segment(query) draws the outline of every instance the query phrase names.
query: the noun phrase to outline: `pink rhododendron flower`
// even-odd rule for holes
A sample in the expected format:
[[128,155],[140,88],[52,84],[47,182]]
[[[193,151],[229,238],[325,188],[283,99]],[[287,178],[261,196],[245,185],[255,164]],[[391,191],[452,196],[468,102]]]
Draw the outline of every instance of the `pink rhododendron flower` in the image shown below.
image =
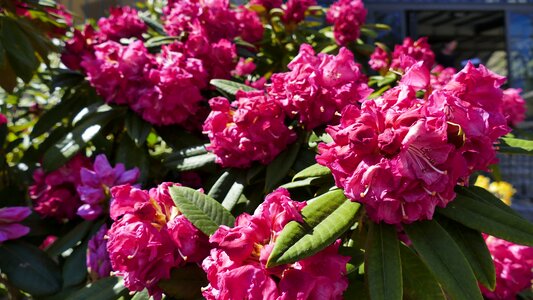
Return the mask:
[[329,9],[326,16],[327,21],[333,25],[334,36],[337,43],[344,46],[351,42],[356,41],[359,37],[360,31],[360,27],[365,23],[367,11],[364,7],[362,0],[339,0],[332,4]]
[[286,23],[292,23],[296,24],[304,20],[307,9],[312,6],[317,5],[316,0],[288,0],[285,4],[284,9],[284,13],[281,19]]
[[162,292],[157,283],[162,279],[169,279],[171,268],[177,268],[187,263],[198,263],[206,257],[209,251],[208,238],[190,223],[187,219],[180,215],[171,198],[168,191],[169,187],[177,184],[166,182],[148,191],[135,188],[129,185],[114,186],[111,190],[113,198],[110,210],[111,218],[115,221],[107,233],[108,238],[107,247],[112,267],[116,275],[123,276],[126,287],[132,291],[140,291],[146,288],[155,299],[161,299]]
[[240,58],[238,63],[233,73],[234,76],[245,76],[250,74],[255,70],[256,66],[252,60],[248,60],[244,58]]
[[50,247],[58,238],[57,236],[53,235],[48,235],[42,242],[39,246],[39,249],[43,250],[43,251]]
[[252,43],[256,43],[261,41],[263,37],[264,29],[260,19],[257,13],[244,7],[245,6],[240,6],[236,14],[236,18],[238,22],[239,29],[240,35],[244,41]]
[[516,299],[517,294],[530,287],[533,279],[533,247],[518,245],[512,243],[492,236],[484,235],[485,241],[493,259],[496,271],[496,287],[494,291],[490,291],[480,285],[484,297],[487,299],[510,300]]
[[432,69],[431,74],[431,85],[433,89],[440,89],[444,87],[453,77],[456,73],[455,69],[451,67],[444,68],[444,67],[440,65],[437,65]]
[[525,117],[526,108],[526,104],[524,100],[520,95],[521,89],[516,89],[510,88],[503,91],[503,113],[506,118],[508,125],[514,127],[518,124],[524,121]]
[[272,83],[268,90],[268,94],[282,105],[287,114],[293,117],[297,117],[304,126],[309,130],[331,121],[336,112],[340,112],[347,104],[354,104],[368,96],[371,91],[365,83],[366,78],[360,71],[361,66],[354,61],[353,54],[345,48],[341,48],[338,55],[320,54],[316,55],[310,45],[303,44],[298,55],[288,64],[289,72],[273,74],[271,78]]
[[76,211],[82,203],[76,189],[81,182],[80,171],[83,168],[91,169],[91,163],[89,159],[81,155],[77,155],[66,164],[58,169],[49,173],[45,173],[43,169],[36,169],[33,175],[34,184],[29,187],[29,195],[34,203],[34,210],[43,217],[53,217],[60,221],[73,219],[76,215]]
[[106,247],[107,243],[106,236],[108,230],[105,224],[100,227],[100,228],[93,237],[89,240],[88,245],[86,257],[86,262],[89,274],[92,280],[94,281],[100,278],[109,277],[112,270],[108,252]]
[[115,167],[111,167],[105,155],[100,153],[95,159],[93,169],[82,168],[80,172],[81,178],[81,182],[77,189],[79,195],[84,204],[78,208],[77,213],[83,218],[87,220],[93,220],[100,216],[104,210],[107,210],[107,203],[110,197],[109,189],[114,186],[126,184],[132,184],[136,182],[140,174],[139,169],[135,168],[127,171],[122,163],[118,163]]
[[258,208],[253,215],[243,214],[238,217],[233,228],[222,226],[211,236],[210,241],[215,247],[203,262],[202,266],[207,275],[210,284],[203,290],[203,296],[207,299],[227,300],[225,299],[280,299],[342,299],[342,293],[348,287],[348,282],[345,277],[346,267],[349,257],[345,257],[338,254],[339,241],[313,256],[294,263],[270,268],[266,268],[266,262],[271,252],[277,237],[285,225],[291,221],[302,221],[300,211],[306,204],[291,200],[287,190],[280,188],[271,193]]
[[0,114],[0,126],[6,124],[7,124],[8,121],[5,115],[1,113]]
[[[332,143],[319,145],[320,153],[316,160],[331,169],[337,185],[342,188],[350,199],[364,203],[368,214],[376,222],[382,221],[390,224],[409,223],[419,220],[431,219],[436,206],[444,207],[455,197],[454,188],[458,182],[464,182],[473,170],[484,170],[494,158],[494,141],[507,132],[501,120],[504,116],[496,110],[501,104],[501,93],[498,101],[499,78],[482,67],[478,69],[468,66],[460,72],[443,88],[430,93],[421,99],[416,97],[416,91],[427,89],[430,83],[430,75],[422,60],[407,69],[398,86],[386,92],[378,99],[364,101],[360,108],[351,104],[343,110],[340,124],[326,129],[333,139]],[[488,107],[495,110],[489,112],[482,107]]]
[[283,1],[281,0],[250,0],[249,4],[252,5],[260,5],[266,8],[267,11],[269,11],[274,8],[280,8],[282,4]]
[[236,100],[231,105],[227,98],[219,97],[212,98],[209,102],[212,110],[205,122],[203,129],[210,139],[211,143],[208,149],[216,154],[216,162],[225,167],[233,167],[244,168],[249,166],[254,160],[266,165],[291,143],[296,140],[296,134],[284,124],[285,116],[280,105],[265,95],[263,91],[255,91],[247,92],[239,91],[236,95]]
[[17,239],[29,233],[30,228],[28,227],[17,223],[22,221],[31,214],[31,209],[27,207],[5,207],[0,209],[0,243],[1,243],[7,240]]
[[389,66],[390,61],[388,53],[382,48],[380,46],[376,46],[373,53],[371,54],[369,62],[369,66],[373,69],[377,71],[387,71]]
[[426,37],[422,37],[415,41],[408,37],[403,40],[402,45],[396,45],[392,55],[391,68],[404,71],[408,69],[407,68],[420,61],[423,61],[424,66],[428,69],[431,69],[435,62],[435,55],[431,49]]
[[78,70],[82,69],[81,63],[84,59],[93,57],[94,47],[104,41],[103,37],[99,35],[91,25],[85,25],[83,32],[76,29],[73,32],[73,37],[65,42],[65,46],[61,55],[61,62],[70,69],[74,70]]
[[110,8],[110,15],[106,18],[100,18],[97,23],[101,34],[108,40],[113,40],[117,41],[123,38],[135,37],[141,39],[143,33],[147,31],[147,25],[139,18],[138,13],[135,9],[128,6],[116,7]]

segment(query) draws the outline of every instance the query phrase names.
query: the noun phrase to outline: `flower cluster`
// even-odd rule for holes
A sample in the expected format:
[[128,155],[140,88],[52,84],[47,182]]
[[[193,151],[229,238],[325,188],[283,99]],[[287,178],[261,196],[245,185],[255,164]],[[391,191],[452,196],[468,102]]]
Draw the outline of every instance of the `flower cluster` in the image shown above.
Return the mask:
[[510,88],[503,91],[503,113],[507,120],[508,125],[512,127],[516,127],[516,125],[524,121],[525,117],[526,109],[526,104],[524,100],[520,95],[521,89],[516,89]]
[[332,121],[335,113],[341,111],[347,104],[355,104],[369,95],[371,91],[366,84],[366,78],[361,72],[361,66],[354,61],[353,55],[347,48],[341,48],[338,55],[320,54],[316,55],[310,45],[303,44],[298,55],[288,64],[289,72],[273,74],[271,78],[272,83],[267,91],[274,101],[279,102],[290,117],[297,117],[302,124],[309,130]]
[[169,195],[168,187],[180,185],[166,182],[148,191],[135,188],[129,185],[116,186],[111,189],[112,199],[110,210],[111,218],[115,221],[107,233],[108,238],[107,247],[112,267],[116,275],[124,277],[126,287],[132,291],[140,291],[146,288],[155,299],[161,299],[162,293],[157,284],[162,279],[169,279],[171,268],[177,268],[187,263],[199,263],[209,254],[208,237],[197,229],[178,211]]
[[486,299],[516,299],[517,294],[530,286],[533,279],[533,247],[518,245],[512,243],[492,236],[484,235],[485,241],[493,259],[496,271],[496,287],[494,291],[490,291],[481,286],[482,293]]
[[436,65],[431,71],[431,87],[434,89],[440,89],[444,87],[453,77],[455,75],[456,71],[454,68],[450,67],[446,67],[446,68],[440,65]]
[[327,13],[327,21],[333,25],[334,35],[336,42],[340,45],[346,45],[351,42],[356,41],[359,37],[361,27],[365,22],[367,12],[362,1],[360,0],[339,0],[331,5]]
[[427,69],[431,69],[435,62],[435,55],[431,49],[426,37],[422,37],[415,41],[408,37],[403,40],[402,45],[396,45],[392,54],[392,58],[389,63],[389,58],[383,49],[378,46],[375,50],[370,59],[369,64],[374,70],[379,71],[389,67],[399,71],[406,71],[411,66],[418,62],[422,61],[424,65]]
[[84,204],[79,207],[77,211],[78,215],[87,220],[93,220],[100,216],[107,207],[110,196],[110,187],[126,184],[132,184],[136,182],[140,174],[138,167],[127,171],[124,165],[119,163],[112,167],[104,154],[96,156],[92,169],[82,168],[80,172],[81,182],[77,187],[77,191],[80,196],[81,200]]
[[78,208],[82,203],[76,189],[81,183],[81,179],[80,172],[82,168],[91,168],[92,165],[89,159],[81,155],[77,155],[66,164],[58,169],[54,171],[47,173],[42,169],[36,169],[33,175],[34,184],[29,187],[29,193],[30,197],[34,203],[34,210],[43,217],[53,217],[60,221],[73,219],[76,215]]
[[319,145],[320,153],[316,160],[331,169],[338,186],[344,189],[346,195],[354,201],[364,203],[368,214],[376,222],[383,221],[390,224],[409,223],[419,220],[431,219],[436,206],[444,207],[455,197],[454,188],[458,182],[463,182],[475,170],[484,170],[495,161],[495,150],[493,145],[498,138],[509,131],[502,113],[502,92],[498,87],[504,82],[501,77],[492,73],[482,66],[476,68],[469,64],[442,89],[429,92],[421,99],[417,98],[417,91],[428,89],[430,82],[429,71],[422,60],[408,69],[398,86],[388,91],[377,99],[364,101],[360,108],[354,105],[347,106],[342,113],[340,124],[326,129],[333,139],[332,143]]
[[21,237],[29,233],[30,229],[29,227],[20,224],[18,223],[22,221],[31,214],[31,210],[27,207],[7,207],[3,208],[0,208],[0,243],[1,243],[7,240],[16,239]]
[[93,237],[89,240],[88,245],[86,256],[86,262],[89,274],[92,280],[96,280],[102,278],[110,276],[112,270],[108,252],[106,246],[107,245],[106,236],[108,230],[107,225],[103,224]]
[[141,39],[143,33],[147,32],[147,25],[140,19],[136,10],[127,6],[122,7],[114,7],[110,9],[108,18],[100,18],[97,24],[100,30],[100,33],[104,39],[118,41],[122,38],[126,38],[135,37]]
[[210,284],[203,290],[203,296],[207,299],[216,300],[243,299],[267,299],[271,300],[282,299],[341,299],[343,291],[347,288],[348,282],[345,277],[346,271],[346,264],[350,258],[338,254],[339,243],[335,243],[313,256],[293,263],[271,268],[266,267],[267,260],[273,248],[275,240],[285,225],[291,221],[303,221],[299,211],[306,205],[291,200],[288,191],[284,189],[278,189],[267,196],[265,200],[253,215],[243,214],[238,217],[233,228],[222,226],[211,236],[210,241],[214,247],[207,258],[203,261],[202,266],[206,272]]
[[208,149],[216,154],[218,163],[225,167],[237,167],[241,168],[248,167],[254,160],[266,165],[275,158],[289,144],[296,140],[296,134],[285,125],[285,115],[281,106],[278,102],[274,101],[262,91],[255,91],[247,92],[239,91],[236,95],[236,100],[231,105],[227,98],[219,97],[214,98],[209,101],[212,110],[204,124],[203,129],[208,135],[211,143]]

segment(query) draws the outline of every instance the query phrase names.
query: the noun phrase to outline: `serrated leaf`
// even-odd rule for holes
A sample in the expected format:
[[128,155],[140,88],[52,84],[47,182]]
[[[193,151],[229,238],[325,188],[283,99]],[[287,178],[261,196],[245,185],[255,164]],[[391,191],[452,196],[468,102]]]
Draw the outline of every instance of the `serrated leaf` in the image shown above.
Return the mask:
[[252,91],[257,90],[253,88],[244,84],[228,80],[218,79],[211,79],[210,84],[223,91],[232,95],[235,95],[239,90],[246,91]]
[[404,225],[404,229],[411,241],[414,248],[428,267],[444,288],[447,293],[454,299],[483,299],[479,290],[476,279],[467,259],[455,242],[445,230],[435,221],[420,221],[410,224]]
[[[484,201],[462,194],[458,194],[455,200],[449,203],[446,208],[436,210],[441,214],[472,229],[492,235],[518,244],[533,246],[533,224],[514,213],[509,212],[508,210],[500,207],[496,203],[492,204],[485,202],[488,201],[494,202],[493,196],[484,198]],[[501,201],[496,198],[496,201]]]
[[142,146],[145,142],[147,137],[151,130],[152,126],[147,122],[141,119],[137,114],[131,112],[126,115],[125,124],[126,130],[128,134],[138,147]]
[[311,177],[316,177],[327,176],[331,174],[331,170],[328,168],[324,166],[318,164],[314,164],[303,170],[299,172],[293,177],[293,181],[300,179]]
[[206,273],[198,266],[194,264],[188,264],[184,266],[171,271],[171,277],[167,280],[161,280],[158,285],[165,293],[167,295],[177,299],[191,300],[201,298],[201,294],[202,288],[208,284]]
[[496,276],[494,264],[491,255],[483,238],[480,232],[471,229],[451,220],[442,217],[437,219],[437,221],[455,241],[467,259],[478,281],[486,287],[493,291],[496,283]]
[[125,295],[128,291],[125,286],[122,278],[112,276],[114,277],[109,277],[103,278],[86,286],[78,291],[67,298],[67,300],[114,300],[119,299],[121,295]]
[[96,113],[82,122],[52,147],[45,152],[43,160],[43,166],[45,170],[50,171],[55,170],[66,163],[77,153],[106,125],[114,118],[117,117],[117,112],[113,110],[109,111]]
[[402,272],[398,237],[394,226],[382,223],[383,224],[369,223],[370,228],[365,249],[365,273],[368,279],[369,291],[372,300],[387,300],[402,299],[403,284],[402,281]]
[[174,202],[182,214],[196,227],[208,236],[214,233],[220,225],[226,225],[230,227],[234,226],[235,218],[223,206],[214,199],[196,190],[186,187],[178,187],[174,186],[169,188],[170,194]]
[[533,141],[515,138],[507,137],[503,137],[499,146],[498,147],[498,151],[503,153],[514,154],[524,154],[533,155]]
[[400,245],[400,251],[402,267],[403,283],[403,295],[405,299],[416,300],[447,300],[442,289],[435,277],[428,268],[413,251],[404,245]]
[[45,250],[50,256],[54,257],[59,255],[65,251],[72,248],[85,238],[90,229],[94,222],[88,221],[83,221],[67,233],[58,239],[51,245]]
[[293,165],[297,157],[298,152],[300,148],[300,143],[295,143],[287,147],[289,148],[282,152],[267,166],[266,172],[265,185],[265,192],[269,192],[273,190],[276,186],[287,174]]
[[9,281],[12,285],[34,296],[44,296],[53,294],[57,292],[61,289],[61,272],[57,264],[47,255],[36,247],[32,245],[16,241],[9,241],[0,245],[0,268],[4,274],[6,274]]
[[301,213],[303,218],[303,223],[292,221],[287,224],[278,237],[267,263],[267,266],[270,267],[293,262],[313,255],[330,245],[354,223],[360,204],[347,200],[342,190],[334,190],[316,198],[303,208]]

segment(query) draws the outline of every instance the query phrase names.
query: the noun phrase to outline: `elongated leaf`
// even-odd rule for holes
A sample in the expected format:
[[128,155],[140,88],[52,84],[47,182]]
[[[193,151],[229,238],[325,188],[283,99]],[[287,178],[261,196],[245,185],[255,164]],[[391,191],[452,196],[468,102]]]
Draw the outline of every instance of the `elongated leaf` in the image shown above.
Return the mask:
[[506,209],[498,207],[497,204],[492,205],[487,203],[492,198],[485,198],[485,202],[465,195],[459,194],[454,201],[448,204],[447,208],[441,209],[437,209],[439,213],[468,227],[478,231],[486,233],[518,244],[533,246],[533,224],[527,221],[516,214],[510,212]]
[[499,146],[499,152],[513,154],[524,154],[533,155],[533,141],[515,138],[503,137]]
[[201,288],[208,284],[207,278],[205,273],[201,268],[194,264],[187,264],[186,266],[171,270],[171,278],[167,280],[161,280],[159,283],[159,287],[168,295],[178,299],[196,299],[201,298]]
[[293,177],[293,181],[295,181],[306,178],[312,177],[316,177],[327,176],[331,174],[331,170],[328,168],[324,166],[322,166],[318,164],[315,164],[299,172]]
[[297,188],[309,186],[320,179],[320,177],[309,177],[302,180],[294,181],[295,182],[290,182],[280,186],[281,187],[288,189],[292,189]]
[[87,247],[87,243],[83,243],[83,244],[75,248],[73,252],[67,257],[63,266],[63,287],[67,287],[74,286],[81,283],[85,281],[87,277],[87,267],[86,263]]
[[492,290],[494,289],[496,282],[496,275],[494,266],[491,255],[480,232],[471,229],[451,220],[442,217],[437,219],[438,223],[444,228],[457,244],[467,259],[478,281],[488,288]]
[[125,295],[128,291],[125,287],[122,278],[113,276],[111,277],[107,277],[99,280],[86,286],[77,292],[68,297],[67,300],[114,300],[119,299],[121,295]]
[[34,53],[34,50],[29,39],[24,32],[19,26],[16,21],[9,17],[5,16],[0,16],[1,29],[0,34],[0,38],[4,47],[5,47],[7,56],[13,69],[24,82],[29,82],[33,76],[33,74],[40,63]]
[[235,182],[234,182],[223,201],[222,202],[222,206],[228,210],[230,212],[237,203],[241,196],[245,186],[241,182],[237,181]]
[[220,203],[208,196],[196,190],[186,187],[170,187],[169,190],[171,196],[174,202],[180,211],[196,227],[208,236],[214,233],[220,225],[226,225],[232,227],[235,221],[235,219]]
[[211,79],[210,84],[223,91],[228,93],[232,95],[235,95],[239,90],[246,91],[251,91],[255,90],[255,89],[251,87],[244,84],[239,83],[228,80],[218,79]]
[[178,159],[171,161],[165,161],[165,165],[170,168],[173,168],[178,171],[186,171],[199,169],[206,166],[210,165],[214,165],[216,157],[213,153],[207,153],[205,154],[182,158],[183,159]]
[[213,198],[222,202],[222,201],[229,190],[232,186],[238,174],[233,169],[224,172],[217,180],[214,184],[209,191],[208,196]]
[[497,208],[505,211],[518,217],[522,217],[518,213],[500,199],[486,189],[476,186],[462,187],[458,186],[456,189],[457,193],[471,198],[487,204],[487,205],[491,205]]
[[[83,106],[83,101],[79,101],[79,99],[74,99],[68,96],[64,96],[61,101],[43,114],[39,119],[33,128],[30,137],[37,137],[51,130],[55,125],[59,123],[72,112],[80,102]],[[70,94],[70,91],[65,92]]]
[[54,242],[46,251],[51,257],[57,256],[69,249],[72,248],[81,241],[82,241],[89,231],[93,223],[94,222],[88,221],[83,221],[71,230],[66,234]]
[[16,287],[34,296],[46,296],[58,292],[61,288],[61,272],[57,264],[48,256],[33,245],[27,244],[20,242],[14,241],[12,242],[6,242],[0,245],[0,268],[7,276],[10,282]]
[[268,192],[272,191],[281,180],[286,176],[288,172],[291,168],[295,161],[300,147],[300,143],[294,143],[287,149],[281,153],[268,165],[266,170],[265,187],[265,191]]
[[422,259],[442,285],[447,293],[454,299],[483,299],[479,290],[476,279],[467,259],[455,242],[445,230],[435,221],[420,221],[408,225],[404,225],[404,229],[410,239],[411,239],[413,246]]
[[135,294],[131,299],[132,300],[148,300],[152,298],[149,295],[147,290],[145,289],[141,291],[136,293]]
[[365,270],[368,280],[370,296],[372,300],[387,300],[402,299],[403,284],[402,281],[402,272],[400,256],[399,243],[395,227],[387,224],[383,224],[370,223],[370,227],[365,252]]
[[152,126],[147,122],[141,119],[137,114],[131,112],[127,114],[125,121],[125,126],[127,131],[129,135],[138,147],[144,144],[149,133],[150,133]]
[[400,251],[402,267],[403,283],[403,295],[405,299],[416,300],[447,300],[442,289],[435,277],[428,268],[413,251],[404,245],[400,245]]
[[289,263],[308,257],[320,251],[330,245],[341,235],[354,224],[357,212],[360,206],[360,204],[347,200],[342,190],[334,190],[323,195],[317,198],[302,209],[302,215],[304,223],[300,223],[292,221],[287,224],[277,239],[274,247],[267,263],[268,267]]
[[45,170],[49,171],[54,170],[63,165],[78,152],[106,125],[115,117],[117,117],[117,112],[113,110],[104,112],[97,113],[83,121],[64,137],[54,146],[47,150],[45,154],[44,153],[43,164]]

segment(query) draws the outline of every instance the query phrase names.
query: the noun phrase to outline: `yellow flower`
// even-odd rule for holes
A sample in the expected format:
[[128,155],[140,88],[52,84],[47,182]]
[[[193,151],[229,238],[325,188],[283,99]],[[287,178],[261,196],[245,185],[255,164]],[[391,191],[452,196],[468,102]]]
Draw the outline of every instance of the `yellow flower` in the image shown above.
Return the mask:
[[490,179],[489,178],[485,176],[479,175],[476,180],[476,181],[474,185],[480,187],[481,187],[488,190],[489,188]]
[[490,178],[480,175],[476,178],[475,186],[481,187],[489,191],[499,198],[508,205],[511,205],[511,201],[512,197],[516,192],[516,191],[510,183],[503,181],[499,181],[490,183]]

